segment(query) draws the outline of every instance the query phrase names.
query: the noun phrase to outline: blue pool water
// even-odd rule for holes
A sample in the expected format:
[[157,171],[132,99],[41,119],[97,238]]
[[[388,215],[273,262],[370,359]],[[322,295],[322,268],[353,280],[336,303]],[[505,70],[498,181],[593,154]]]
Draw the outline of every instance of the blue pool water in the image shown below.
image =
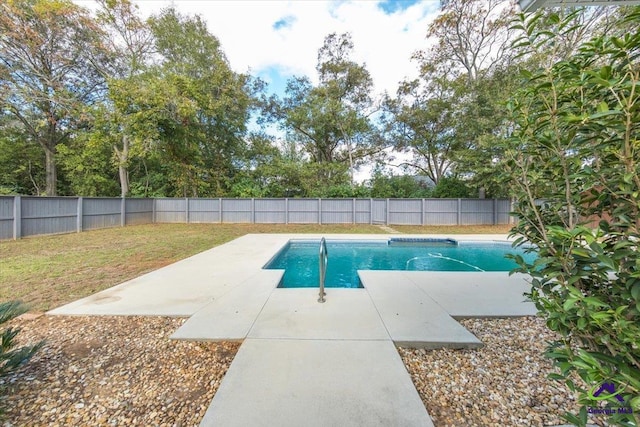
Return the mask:
[[[331,240],[327,240],[328,263],[325,283],[325,287],[357,288],[361,286],[356,270],[450,271],[471,272],[492,271],[509,271],[517,266],[511,259],[504,258],[507,253],[518,253],[527,259],[532,260],[534,254],[524,254],[522,250],[515,249],[507,242],[456,242],[451,240],[431,241],[416,239],[401,241],[377,240]],[[298,287],[317,287],[319,278],[319,240],[292,240],[263,268],[268,269],[284,269],[285,273],[279,286],[287,288]]]

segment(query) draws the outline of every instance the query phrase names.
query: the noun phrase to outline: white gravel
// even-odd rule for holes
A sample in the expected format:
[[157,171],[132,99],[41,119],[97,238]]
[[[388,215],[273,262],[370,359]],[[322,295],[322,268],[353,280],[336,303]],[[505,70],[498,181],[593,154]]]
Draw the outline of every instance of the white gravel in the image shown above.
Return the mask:
[[198,426],[217,388],[238,348],[239,343],[199,343],[170,340],[169,337],[186,319],[147,317],[74,317],[42,316],[34,321],[13,321],[24,329],[19,335],[22,342],[32,343],[45,338],[48,344],[16,374],[7,379],[8,395],[3,403],[6,409],[5,426]]
[[[3,403],[7,411],[3,426],[196,426],[200,422],[240,343],[201,343],[169,340],[171,333],[181,326],[185,319],[149,317],[74,317],[42,316],[33,320],[18,320],[11,322],[24,328],[19,337],[24,344],[46,338],[47,344],[31,362],[5,381],[8,393]],[[540,318],[527,317],[512,319],[469,319],[460,321],[486,345],[479,350],[420,350],[399,348],[400,353],[436,426],[546,426],[564,424],[558,415],[576,408],[574,395],[563,385],[545,378],[553,369],[551,362],[541,355],[553,337]],[[594,419],[593,424],[604,425],[603,419]]]
[[[399,350],[425,405],[436,426],[548,426],[566,424],[559,415],[578,409],[574,394],[561,383],[547,379],[547,375],[554,371],[552,362],[542,356],[548,342],[554,340],[554,334],[547,329],[542,319],[534,317],[504,319],[467,319],[459,321],[484,343],[484,347],[476,350],[420,350],[401,348]],[[605,425],[602,419],[593,419],[594,424]]]

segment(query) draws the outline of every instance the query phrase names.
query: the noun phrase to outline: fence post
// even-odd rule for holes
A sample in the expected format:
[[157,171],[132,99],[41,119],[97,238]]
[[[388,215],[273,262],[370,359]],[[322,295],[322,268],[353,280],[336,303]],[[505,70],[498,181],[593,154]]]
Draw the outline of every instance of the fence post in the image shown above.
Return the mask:
[[255,198],[252,198],[251,201],[251,223],[255,224],[255,217],[256,219],[255,210]]
[[461,225],[461,200],[459,197],[457,200],[457,225]]
[[515,198],[513,197],[508,201],[510,202],[509,209],[509,219],[508,224],[514,224],[516,223],[515,218],[515,216],[513,215],[515,207]]
[[187,196],[185,199],[185,221],[188,225],[189,221],[189,199]]
[[156,222],[156,203],[157,199],[156,198],[152,198],[152,224],[155,224]]
[[370,198],[369,211],[369,216],[370,218],[369,225],[372,225],[373,223],[373,198]]
[[497,208],[498,204],[497,202],[497,198],[494,198],[493,201],[493,224],[496,225],[498,224],[498,215]]
[[223,211],[222,202],[222,198],[219,198],[219,222],[222,223],[223,221]]
[[289,199],[287,198],[285,198],[285,224],[288,224],[289,222]]
[[388,197],[386,200],[386,206],[385,221],[385,225],[389,225],[390,204],[390,200]]
[[83,231],[83,199],[82,197],[78,197],[77,204],[77,232],[79,233]]
[[355,224],[356,224],[356,200],[354,197],[352,200],[352,223]]
[[423,198],[421,202],[421,226],[424,226],[425,224],[426,210],[426,200]]
[[21,238],[21,196],[15,196],[13,206],[13,240],[17,240]]
[[121,200],[121,227],[124,227],[126,224],[126,201],[125,197],[122,197]]
[[322,199],[320,198],[318,198],[318,224],[322,225]]

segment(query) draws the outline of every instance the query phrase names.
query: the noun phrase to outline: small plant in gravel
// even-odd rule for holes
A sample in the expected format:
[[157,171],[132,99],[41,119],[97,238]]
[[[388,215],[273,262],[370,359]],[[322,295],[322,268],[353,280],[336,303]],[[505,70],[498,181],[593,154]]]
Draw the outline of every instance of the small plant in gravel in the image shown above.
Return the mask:
[[[530,264],[518,257],[519,271],[530,274],[532,287],[529,296],[550,328],[562,337],[550,345],[547,354],[559,369],[550,377],[564,382],[577,393],[581,409],[577,414],[566,414],[566,420],[581,427],[587,423],[589,413],[604,413],[610,424],[632,426],[640,424],[640,32],[632,32],[598,36],[581,46],[576,54],[547,68],[527,73],[525,86],[512,98],[510,107],[515,126],[506,148],[505,169],[515,197],[515,213],[520,219],[513,232],[519,236],[516,245],[533,244],[538,258]],[[553,45],[556,35],[581,29],[571,15],[565,20],[551,13],[545,23],[542,15],[521,19],[519,27],[526,34],[519,43],[535,54]],[[640,8],[629,8],[618,24],[640,28]],[[575,381],[577,374],[586,385]]]
[[[0,397],[4,396],[7,387],[4,381],[8,375],[28,361],[42,346],[43,342],[30,346],[16,347],[15,339],[20,331],[20,328],[7,327],[0,332]],[[4,325],[5,323],[26,312],[27,308],[19,301],[9,301],[0,304],[0,325]],[[2,403],[0,400],[0,415],[2,415]]]

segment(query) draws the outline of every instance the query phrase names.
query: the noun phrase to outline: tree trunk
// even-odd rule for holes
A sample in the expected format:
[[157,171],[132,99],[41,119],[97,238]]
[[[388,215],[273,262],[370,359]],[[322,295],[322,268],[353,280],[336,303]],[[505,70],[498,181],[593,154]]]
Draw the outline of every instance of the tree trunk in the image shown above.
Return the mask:
[[121,151],[114,145],[114,150],[118,159],[119,176],[121,188],[121,197],[126,197],[129,191],[129,178],[127,165],[128,161],[129,143],[129,139],[125,134],[122,138],[123,147]]
[[119,165],[119,175],[121,186],[121,197],[126,197],[128,193],[129,189],[129,180],[128,171],[126,167],[122,165]]
[[46,188],[45,192],[47,196],[56,196],[57,194],[56,188],[57,180],[57,174],[55,160],[55,147],[51,148],[52,147],[45,146],[45,159],[46,181]]

